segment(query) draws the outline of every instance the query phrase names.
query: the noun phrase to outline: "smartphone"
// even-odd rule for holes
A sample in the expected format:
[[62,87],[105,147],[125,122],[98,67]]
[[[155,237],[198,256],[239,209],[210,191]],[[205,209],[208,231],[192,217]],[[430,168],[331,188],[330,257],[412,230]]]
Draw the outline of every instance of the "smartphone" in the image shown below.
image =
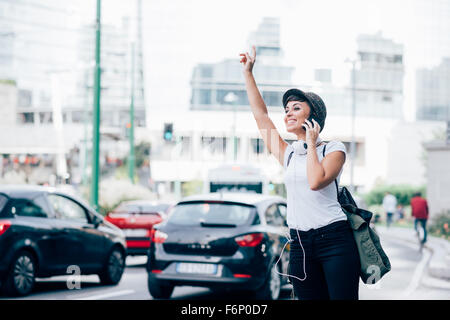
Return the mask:
[[[312,120],[314,119],[316,121],[318,121],[313,118],[313,116],[309,116],[307,120],[310,121],[314,128],[314,122]],[[306,128],[302,126],[303,130],[306,131]],[[306,124],[306,121],[305,122]]]

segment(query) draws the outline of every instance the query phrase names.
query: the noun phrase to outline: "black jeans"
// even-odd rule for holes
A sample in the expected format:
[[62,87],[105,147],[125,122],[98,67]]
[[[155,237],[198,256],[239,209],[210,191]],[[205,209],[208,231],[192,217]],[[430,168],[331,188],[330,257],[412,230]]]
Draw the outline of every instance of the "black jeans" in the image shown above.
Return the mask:
[[424,236],[422,240],[422,243],[425,243],[427,240],[427,232],[426,227],[427,219],[420,219],[416,218],[414,223],[414,227],[417,232],[418,232],[418,224],[419,222],[422,228],[423,228]]
[[[353,235],[349,225],[347,221],[339,221],[320,228],[307,231],[298,231],[305,254],[304,254],[298,238],[296,229],[290,229],[290,235],[292,240],[290,247],[289,277],[294,289],[295,295],[301,300],[358,300],[360,264],[359,255]],[[291,277],[293,276],[304,280],[304,281]]]

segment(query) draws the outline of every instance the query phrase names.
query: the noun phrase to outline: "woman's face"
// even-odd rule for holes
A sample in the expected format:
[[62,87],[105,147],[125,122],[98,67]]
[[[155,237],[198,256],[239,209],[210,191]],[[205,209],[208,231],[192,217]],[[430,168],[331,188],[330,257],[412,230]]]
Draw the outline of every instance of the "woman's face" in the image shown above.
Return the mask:
[[298,101],[289,101],[285,108],[285,114],[284,121],[288,132],[295,133],[303,130],[302,125],[309,116],[310,112],[310,107],[306,101],[302,102]]

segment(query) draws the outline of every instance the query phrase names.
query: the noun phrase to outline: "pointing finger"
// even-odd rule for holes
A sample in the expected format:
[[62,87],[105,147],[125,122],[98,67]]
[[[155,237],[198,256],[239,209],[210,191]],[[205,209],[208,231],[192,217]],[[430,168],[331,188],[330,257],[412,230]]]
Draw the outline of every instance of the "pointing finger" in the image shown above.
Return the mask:
[[249,54],[248,55],[248,51],[246,54],[246,58],[251,62],[253,62],[253,61]]
[[320,131],[320,127],[321,128],[318,122],[314,119],[311,120],[314,122],[314,128],[315,128],[319,129],[317,130]]

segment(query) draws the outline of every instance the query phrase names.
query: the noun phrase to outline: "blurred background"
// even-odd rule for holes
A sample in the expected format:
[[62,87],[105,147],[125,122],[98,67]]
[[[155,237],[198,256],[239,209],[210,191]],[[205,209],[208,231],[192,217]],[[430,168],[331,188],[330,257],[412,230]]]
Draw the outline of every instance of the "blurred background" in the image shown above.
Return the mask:
[[447,237],[450,212],[450,46],[450,0],[292,1],[181,1],[103,0],[98,11],[96,0],[0,0],[0,183],[5,184],[38,184],[64,188],[83,197],[104,214],[125,200],[142,199],[176,202],[184,196],[211,191],[232,190],[285,196],[283,169],[265,147],[249,107],[238,55],[256,45],[257,57],[254,74],[273,121],[284,139],[291,143],[296,137],[286,132],[281,97],[286,90],[293,87],[315,92],[325,100],[328,114],[321,139],[343,141],[349,151],[340,183],[352,189],[359,202],[384,218],[381,204],[386,190],[395,195],[404,212],[395,219],[399,225],[412,225],[409,203],[414,192],[421,191],[427,199],[437,235]]

